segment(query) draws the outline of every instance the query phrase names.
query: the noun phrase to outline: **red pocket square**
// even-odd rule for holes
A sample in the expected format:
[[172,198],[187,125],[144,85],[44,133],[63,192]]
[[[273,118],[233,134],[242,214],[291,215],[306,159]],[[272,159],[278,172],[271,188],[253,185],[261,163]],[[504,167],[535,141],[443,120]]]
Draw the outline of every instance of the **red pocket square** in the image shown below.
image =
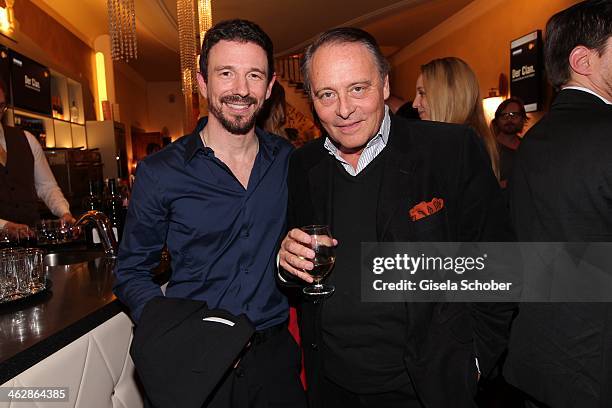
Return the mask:
[[444,208],[444,200],[439,198],[434,198],[428,202],[423,201],[415,205],[414,207],[410,209],[409,214],[412,221],[416,221],[436,213]]

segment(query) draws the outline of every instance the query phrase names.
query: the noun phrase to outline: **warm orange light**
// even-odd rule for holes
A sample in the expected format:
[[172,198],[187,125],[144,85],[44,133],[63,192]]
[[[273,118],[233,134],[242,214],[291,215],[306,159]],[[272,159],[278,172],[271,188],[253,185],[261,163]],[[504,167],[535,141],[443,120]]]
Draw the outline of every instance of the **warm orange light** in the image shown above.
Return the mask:
[[494,96],[483,99],[483,107],[486,119],[489,124],[493,118],[498,107],[503,102],[504,98],[500,96]]
[[105,67],[104,54],[101,52],[96,52],[95,56],[96,60],[96,73],[98,94],[99,108],[99,118],[104,118],[102,103],[102,101],[108,101],[107,90],[106,78],[105,71]]
[[10,23],[8,10],[5,8],[1,8],[0,6],[0,31],[3,33],[8,34],[12,32],[13,28]]

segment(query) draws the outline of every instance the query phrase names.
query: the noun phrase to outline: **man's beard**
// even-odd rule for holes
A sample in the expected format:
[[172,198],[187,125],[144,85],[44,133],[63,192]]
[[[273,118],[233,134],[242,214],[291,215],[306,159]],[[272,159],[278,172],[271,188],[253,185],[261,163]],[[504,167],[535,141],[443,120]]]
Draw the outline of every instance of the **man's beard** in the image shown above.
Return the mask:
[[238,115],[233,118],[231,118],[225,115],[222,109],[222,105],[225,103],[238,103],[236,104],[246,103],[256,105],[258,101],[253,97],[250,96],[242,97],[238,95],[230,95],[220,98],[219,103],[209,103],[209,109],[210,113],[217,118],[225,129],[232,134],[243,135],[247,133],[253,129],[255,125],[257,117],[263,106],[263,104],[258,107],[250,116],[242,116]]
[[523,123],[517,124],[512,123],[508,123],[500,127],[500,129],[503,133],[508,134],[518,134],[522,131],[523,127]]

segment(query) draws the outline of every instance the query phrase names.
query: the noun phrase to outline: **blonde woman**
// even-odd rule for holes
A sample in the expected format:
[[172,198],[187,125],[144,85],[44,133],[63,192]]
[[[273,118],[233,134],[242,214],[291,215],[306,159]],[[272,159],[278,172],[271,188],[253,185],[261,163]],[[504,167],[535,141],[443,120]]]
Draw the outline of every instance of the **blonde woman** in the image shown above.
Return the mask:
[[448,57],[433,60],[421,66],[421,71],[416,84],[416,96],[412,106],[418,110],[420,119],[468,125],[473,128],[482,140],[490,158],[494,173],[499,181],[499,154],[497,148],[497,143],[487,124],[484,114],[479,84],[475,74],[466,62],[456,57]]
[[287,121],[286,112],[286,105],[285,92],[283,87],[277,80],[274,84],[270,95],[258,117],[258,121],[257,125],[270,133],[275,134],[284,138],[287,139],[288,137],[285,127]]

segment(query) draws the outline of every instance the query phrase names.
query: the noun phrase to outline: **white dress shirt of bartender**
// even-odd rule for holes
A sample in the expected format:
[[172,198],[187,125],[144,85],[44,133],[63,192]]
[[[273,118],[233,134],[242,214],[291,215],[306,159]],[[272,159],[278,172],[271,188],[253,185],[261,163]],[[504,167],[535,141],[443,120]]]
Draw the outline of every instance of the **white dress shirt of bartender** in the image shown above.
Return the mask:
[[[26,138],[34,159],[34,183],[37,196],[43,201],[54,215],[69,223],[74,223],[75,219],[70,212],[69,205],[55,179],[40,144],[31,133],[24,131]],[[4,229],[8,231],[10,236],[16,236],[20,231],[29,230],[27,225],[0,218],[0,230]],[[4,128],[4,124],[0,122],[0,166],[5,167],[11,152],[7,150],[7,146]],[[1,122],[7,109],[6,96],[6,84],[0,79],[0,120]]]

